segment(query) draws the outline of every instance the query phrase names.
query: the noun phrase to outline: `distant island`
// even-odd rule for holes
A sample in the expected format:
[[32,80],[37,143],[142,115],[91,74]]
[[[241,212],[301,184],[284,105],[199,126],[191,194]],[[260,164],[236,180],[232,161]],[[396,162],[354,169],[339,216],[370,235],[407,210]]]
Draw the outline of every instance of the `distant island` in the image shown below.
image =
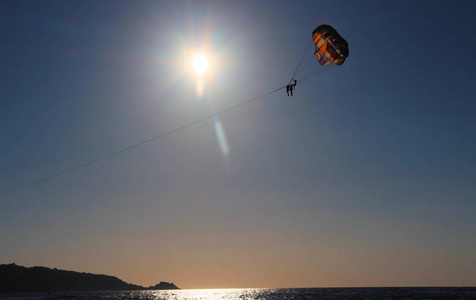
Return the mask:
[[161,290],[180,289],[172,283],[162,282],[154,286],[146,287],[127,283],[114,276],[102,275],[54,269],[43,267],[32,267],[28,268],[14,264],[0,264],[0,293],[18,293],[41,292],[58,292],[89,291],[109,291],[132,290]]

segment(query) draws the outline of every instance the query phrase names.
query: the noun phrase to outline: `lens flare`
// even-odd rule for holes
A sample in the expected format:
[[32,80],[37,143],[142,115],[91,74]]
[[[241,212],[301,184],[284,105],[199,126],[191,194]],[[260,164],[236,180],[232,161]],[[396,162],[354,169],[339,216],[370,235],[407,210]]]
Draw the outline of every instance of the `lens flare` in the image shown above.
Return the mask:
[[227,157],[229,153],[229,148],[224,129],[223,128],[219,120],[217,119],[214,120],[215,131],[218,143],[222,152],[225,157]]

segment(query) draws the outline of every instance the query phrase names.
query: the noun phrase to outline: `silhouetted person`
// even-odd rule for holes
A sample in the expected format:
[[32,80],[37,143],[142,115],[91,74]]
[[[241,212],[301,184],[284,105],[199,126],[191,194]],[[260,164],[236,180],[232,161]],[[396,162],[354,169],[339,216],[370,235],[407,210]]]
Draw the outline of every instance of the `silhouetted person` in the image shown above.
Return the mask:
[[294,82],[290,84],[289,83],[286,87],[286,90],[289,97],[289,95],[290,93],[292,97],[293,95],[293,90],[295,90],[295,87],[297,83],[297,80],[295,79],[293,79]]

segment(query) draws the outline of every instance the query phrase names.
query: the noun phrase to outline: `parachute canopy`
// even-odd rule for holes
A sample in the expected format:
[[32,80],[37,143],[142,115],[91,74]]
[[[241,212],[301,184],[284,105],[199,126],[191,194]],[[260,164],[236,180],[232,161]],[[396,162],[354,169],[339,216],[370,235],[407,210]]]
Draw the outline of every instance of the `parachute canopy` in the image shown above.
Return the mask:
[[312,33],[312,38],[308,40],[307,46],[290,80],[289,84],[292,84],[296,79],[300,84],[312,78],[317,75],[329,70],[337,65],[342,65],[349,54],[348,45],[347,41],[340,36],[332,26],[323,24],[317,27]]
[[349,54],[348,45],[347,41],[340,36],[334,28],[329,25],[320,25],[313,31],[312,35],[315,46],[315,52],[314,54],[318,61],[320,65],[329,65],[333,62],[337,65],[343,64],[346,58]]

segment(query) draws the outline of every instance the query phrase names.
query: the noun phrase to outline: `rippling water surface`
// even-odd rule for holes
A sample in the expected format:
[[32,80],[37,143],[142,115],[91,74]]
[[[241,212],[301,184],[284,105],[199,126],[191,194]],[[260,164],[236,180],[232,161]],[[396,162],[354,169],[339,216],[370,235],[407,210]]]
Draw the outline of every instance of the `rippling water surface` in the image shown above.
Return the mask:
[[251,300],[260,299],[264,300],[285,299],[326,299],[330,300],[339,299],[411,299],[476,299],[476,288],[302,288],[298,289],[237,289],[181,290],[157,291],[132,291],[64,293],[20,294],[0,294],[0,299],[31,300],[108,300],[116,299],[125,300],[160,300],[164,299],[187,300],[198,299],[202,300],[223,299],[230,299]]

